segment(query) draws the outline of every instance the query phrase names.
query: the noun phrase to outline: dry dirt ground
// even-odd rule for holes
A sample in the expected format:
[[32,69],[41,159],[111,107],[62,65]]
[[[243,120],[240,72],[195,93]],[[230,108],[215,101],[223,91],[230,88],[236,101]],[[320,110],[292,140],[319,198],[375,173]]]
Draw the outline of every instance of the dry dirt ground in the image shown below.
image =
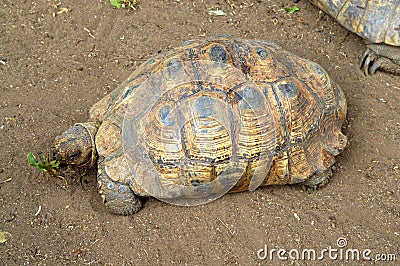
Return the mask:
[[[400,258],[400,119],[400,77],[379,72],[375,75],[366,77],[358,68],[358,61],[364,50],[363,40],[348,32],[333,20],[306,1],[298,3],[300,11],[290,14],[281,8],[294,5],[291,0],[228,1],[141,1],[136,10],[114,9],[107,0],[61,1],[16,1],[2,0],[0,11],[0,68],[1,74],[0,129],[0,231],[11,233],[6,242],[0,245],[0,265],[221,265],[225,264],[256,265],[284,264],[303,265],[314,263],[309,260],[280,261],[275,252],[273,258],[259,259],[256,253],[267,245],[268,249],[315,249],[318,253],[329,247],[344,251],[348,248],[373,250],[369,257],[387,259],[394,253],[396,261],[383,263],[398,265]],[[276,42],[289,51],[320,63],[345,92],[348,100],[348,117],[344,132],[349,138],[348,147],[338,160],[334,176],[326,187],[310,194],[305,192],[298,186],[268,187],[249,192],[227,195],[209,204],[195,207],[179,207],[151,199],[146,201],[143,211],[129,217],[112,215],[106,211],[97,193],[94,171],[88,172],[79,183],[69,179],[67,187],[63,180],[45,176],[26,164],[27,152],[47,151],[54,138],[76,122],[88,119],[88,109],[127,77],[145,59],[162,50],[167,50],[189,39],[214,35],[232,35],[244,38],[264,39]],[[315,264],[322,265],[344,264],[345,260],[331,260],[325,252],[325,259]],[[209,16],[207,10],[219,8],[226,12],[226,16]],[[351,265],[369,265],[377,262],[361,259]],[[347,246],[341,249],[336,245],[339,238],[347,239]],[[66,8],[68,12],[56,14]]]

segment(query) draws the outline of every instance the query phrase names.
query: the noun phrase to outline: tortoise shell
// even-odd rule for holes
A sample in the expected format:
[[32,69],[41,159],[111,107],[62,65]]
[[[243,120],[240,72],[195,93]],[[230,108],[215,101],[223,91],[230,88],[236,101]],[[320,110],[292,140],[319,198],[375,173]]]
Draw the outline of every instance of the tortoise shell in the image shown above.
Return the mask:
[[395,46],[400,46],[400,2],[393,0],[358,0],[354,1],[342,0],[309,0],[314,4],[328,14],[332,16],[347,29],[355,33],[366,40],[370,43],[384,43]]
[[187,200],[193,197],[196,201],[211,194],[220,196],[227,191],[236,192],[255,189],[259,186],[308,182],[313,186],[326,179],[326,175],[335,161],[334,156],[341,153],[346,144],[346,137],[340,132],[346,113],[346,102],[342,91],[318,64],[289,53],[273,43],[221,36],[207,39],[186,42],[177,48],[149,59],[130,75],[119,87],[93,106],[90,112],[90,120],[101,124],[94,140],[99,158],[99,174],[100,192],[107,198],[110,193],[119,193],[111,183],[123,184],[139,196],[152,196],[178,204],[183,203],[174,200],[185,198],[184,205],[196,203]]

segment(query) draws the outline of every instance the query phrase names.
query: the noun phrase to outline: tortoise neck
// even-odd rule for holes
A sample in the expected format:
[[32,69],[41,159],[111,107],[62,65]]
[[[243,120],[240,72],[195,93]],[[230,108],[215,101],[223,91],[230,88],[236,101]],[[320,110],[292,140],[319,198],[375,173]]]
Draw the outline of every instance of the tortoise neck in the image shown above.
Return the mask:
[[90,137],[91,152],[91,156],[90,160],[81,166],[87,166],[91,168],[92,167],[95,165],[97,157],[97,154],[95,142],[95,137],[100,125],[98,122],[87,122],[83,123],[77,123],[74,125],[78,125],[84,127],[88,133]]

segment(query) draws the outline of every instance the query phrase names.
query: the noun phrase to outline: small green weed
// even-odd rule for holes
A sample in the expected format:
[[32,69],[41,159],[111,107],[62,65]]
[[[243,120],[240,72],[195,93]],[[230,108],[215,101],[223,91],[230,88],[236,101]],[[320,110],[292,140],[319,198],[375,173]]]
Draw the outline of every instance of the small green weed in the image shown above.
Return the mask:
[[135,6],[137,4],[138,0],[110,0],[110,4],[118,9],[122,8],[123,7],[129,7],[133,9],[135,9],[134,5]]
[[55,160],[50,161],[46,160],[43,154],[41,153],[38,154],[39,159],[38,161],[31,151],[29,152],[27,156],[28,161],[29,165],[30,165],[41,171],[54,174],[57,172],[56,170],[58,167],[60,163],[59,161]]
[[295,6],[291,7],[284,7],[284,10],[290,13],[294,13],[300,10],[299,7]]

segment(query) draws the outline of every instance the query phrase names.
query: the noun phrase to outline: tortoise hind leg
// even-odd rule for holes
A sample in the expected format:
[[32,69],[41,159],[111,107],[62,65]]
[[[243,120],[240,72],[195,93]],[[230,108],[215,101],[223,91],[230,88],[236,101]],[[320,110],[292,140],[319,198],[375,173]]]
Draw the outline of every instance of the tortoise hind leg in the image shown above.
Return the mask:
[[322,172],[316,173],[310,177],[305,181],[300,184],[304,186],[305,186],[306,190],[309,191],[317,189],[325,186],[329,181],[332,175],[332,169],[328,169]]
[[97,180],[99,185],[99,190],[98,190],[102,197],[107,210],[115,214],[124,215],[130,215],[135,213],[139,211],[142,207],[142,203],[140,199],[134,193],[128,185],[125,185],[111,179],[106,172],[102,166],[101,160],[99,163]]
[[385,71],[396,75],[400,75],[400,47],[383,44],[368,44],[365,52],[361,59],[360,64],[360,68],[364,71],[365,75],[370,75],[374,74],[377,69],[381,69]]

